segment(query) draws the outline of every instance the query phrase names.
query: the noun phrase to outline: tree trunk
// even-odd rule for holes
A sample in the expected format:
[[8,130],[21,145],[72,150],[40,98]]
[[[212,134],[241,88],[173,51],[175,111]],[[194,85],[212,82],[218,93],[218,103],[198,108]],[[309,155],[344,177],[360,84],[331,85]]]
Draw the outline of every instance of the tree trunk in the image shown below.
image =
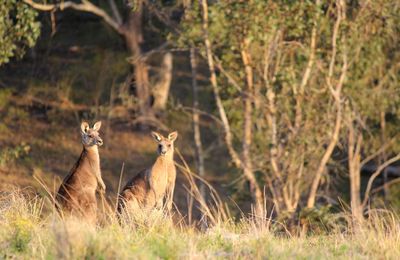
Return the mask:
[[[382,144],[385,144],[387,142],[386,133],[386,124],[385,113],[384,111],[380,111],[380,116],[381,136],[381,140]],[[388,202],[389,192],[388,186],[386,184],[388,181],[388,173],[387,166],[384,170],[383,177],[383,189],[384,201],[387,202]],[[380,164],[381,164],[388,160],[388,157],[386,151],[383,151],[382,155],[380,157]]]
[[134,87],[138,101],[139,111],[139,115],[143,117],[152,117],[152,113],[150,103],[150,86],[149,81],[148,66],[146,62],[142,56],[142,50],[141,45],[144,41],[142,27],[143,5],[143,0],[137,2],[137,8],[135,11],[129,12],[127,19],[124,26],[124,34],[127,47],[132,55],[132,63],[134,67]]
[[363,207],[361,202],[360,191],[361,180],[360,177],[361,172],[360,165],[360,160],[361,154],[360,154],[362,139],[362,134],[357,132],[357,130],[353,124],[351,117],[349,121],[348,146],[348,160],[349,174],[350,184],[351,206],[351,211],[353,220],[353,224],[357,227],[363,219]]
[[[243,139],[242,143],[243,153],[243,168],[245,176],[254,176],[253,165],[251,155],[252,134],[253,122],[253,114],[252,99],[254,87],[253,80],[253,73],[252,68],[250,63],[251,59],[248,49],[249,41],[244,41],[242,48],[241,54],[243,63],[245,67],[246,77],[246,90],[243,98],[244,100],[244,112],[243,116],[244,120],[243,131]],[[257,187],[257,181],[254,177],[254,181],[250,183],[250,190],[252,194],[255,205],[255,211],[260,217],[263,212],[263,196],[261,192]]]
[[255,204],[259,206],[262,199],[262,193],[258,184],[255,176],[253,171],[249,170],[243,163],[233,146],[233,137],[227,115],[223,106],[221,96],[220,98],[219,90],[215,68],[212,50],[212,46],[208,34],[208,5],[206,0],[202,0],[201,2],[203,21],[202,20],[203,30],[203,34],[207,60],[210,73],[210,80],[216,103],[218,110],[223,126],[225,134],[225,141],[228,151],[228,152],[236,167],[242,169],[245,176],[249,182],[251,191]]
[[172,79],[173,58],[172,54],[168,52],[164,55],[162,65],[159,74],[159,79],[158,81],[152,90],[152,94],[154,99],[153,105],[152,107],[154,111],[159,112],[165,110],[167,103],[169,94],[170,86]]
[[330,60],[328,76],[327,77],[327,84],[335,101],[336,111],[336,116],[335,125],[330,142],[320,162],[313,181],[311,187],[307,202],[307,208],[314,208],[318,189],[322,175],[329,160],[339,140],[339,136],[341,128],[342,118],[342,108],[341,93],[346,76],[348,67],[346,45],[342,43],[342,59],[341,72],[338,80],[334,87],[334,72],[336,65],[337,46],[337,42],[339,35],[339,31],[342,21],[345,21],[346,17],[346,5],[344,0],[337,0],[337,18],[333,29],[332,38],[332,55]]
[[128,15],[123,23],[122,21],[122,17],[119,12],[117,6],[113,0],[108,0],[114,17],[109,16],[106,11],[100,8],[89,1],[83,1],[79,2],[71,1],[60,1],[63,3],[51,4],[40,4],[30,0],[24,0],[25,3],[37,10],[52,12],[60,10],[72,9],[93,14],[99,17],[120,35],[124,37],[126,45],[132,56],[131,62],[134,67],[133,78],[134,82],[130,82],[130,85],[134,87],[138,103],[139,116],[141,116],[145,119],[153,117],[150,101],[150,89],[148,67],[145,59],[143,59],[141,45],[144,41],[142,24],[144,4],[146,0],[135,0],[135,10],[134,11],[129,0],[127,2],[126,6]]
[[[199,110],[198,93],[198,86],[196,77],[197,75],[197,69],[196,52],[193,46],[190,50],[190,59],[192,74],[192,82],[193,104],[193,116],[192,114],[193,122],[193,126],[195,146],[195,153],[197,170],[200,177],[204,179],[205,175],[204,166],[204,160],[200,128],[199,119],[199,115],[198,108]],[[200,192],[202,197],[206,200],[206,194],[204,182],[200,182]]]

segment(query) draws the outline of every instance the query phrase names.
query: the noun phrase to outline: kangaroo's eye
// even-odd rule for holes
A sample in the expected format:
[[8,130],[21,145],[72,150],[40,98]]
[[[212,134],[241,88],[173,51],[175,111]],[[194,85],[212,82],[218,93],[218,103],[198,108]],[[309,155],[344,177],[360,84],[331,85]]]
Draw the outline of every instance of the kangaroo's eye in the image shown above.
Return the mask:
[[171,144],[168,144],[168,147],[171,147]]
[[91,138],[95,137],[91,134],[91,135],[88,136]]

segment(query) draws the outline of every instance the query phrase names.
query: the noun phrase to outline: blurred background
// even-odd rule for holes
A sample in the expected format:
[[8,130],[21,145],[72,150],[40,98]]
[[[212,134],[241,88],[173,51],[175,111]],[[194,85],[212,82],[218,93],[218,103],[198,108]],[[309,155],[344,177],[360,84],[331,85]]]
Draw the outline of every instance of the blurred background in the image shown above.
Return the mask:
[[[366,218],[371,208],[383,208],[398,211],[400,206],[400,162],[399,130],[400,100],[399,72],[400,68],[400,2],[396,0],[358,1],[332,0],[299,1],[229,0],[224,1],[158,0],[88,0],[78,1],[4,0],[0,4],[0,104],[0,190],[6,191],[14,187],[31,187],[36,193],[46,195],[40,181],[51,190],[56,190],[79,156],[81,149],[79,126],[81,121],[102,121],[101,134],[105,143],[100,152],[103,178],[107,186],[107,195],[112,199],[116,197],[121,171],[123,184],[144,168],[150,166],[156,157],[156,144],[149,134],[152,129],[166,134],[174,129],[178,131],[176,162],[181,165],[187,162],[193,174],[198,175],[213,186],[234,218],[263,207],[274,218],[298,225],[314,222],[325,227],[335,220],[330,214],[349,211],[355,219]],[[198,204],[191,202],[186,175],[179,171],[175,199],[178,208],[186,217],[192,207],[199,218]],[[199,181],[201,195],[212,204],[210,190]]]

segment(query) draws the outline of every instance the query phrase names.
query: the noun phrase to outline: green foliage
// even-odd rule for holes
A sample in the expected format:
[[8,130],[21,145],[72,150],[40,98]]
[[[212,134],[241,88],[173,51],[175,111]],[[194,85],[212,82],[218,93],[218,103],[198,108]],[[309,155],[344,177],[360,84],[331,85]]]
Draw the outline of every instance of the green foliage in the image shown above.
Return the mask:
[[330,206],[324,206],[324,207],[308,209],[303,209],[299,214],[299,218],[302,226],[307,226],[308,230],[309,230],[314,234],[327,234],[331,233],[336,230],[337,231],[341,231],[345,229],[347,224],[343,216],[339,213],[332,213]]
[[24,54],[27,47],[33,47],[40,33],[40,24],[34,20],[38,13],[20,1],[16,0],[3,0],[0,6],[0,66],[5,63],[8,63],[12,57],[21,58]]
[[0,151],[0,166],[3,166],[7,164],[15,162],[18,159],[22,158],[27,155],[29,154],[31,148],[28,144],[24,143],[21,143],[21,144],[15,147],[5,147],[1,150]]
[[[400,8],[399,6],[390,1],[372,1],[368,12],[361,13],[353,20],[357,27],[349,25],[349,33],[350,37],[347,38],[350,54],[352,65],[348,74],[348,86],[344,90],[348,97],[352,107],[356,110],[359,117],[363,119],[367,124],[364,128],[364,152],[367,154],[379,149],[382,145],[382,136],[389,138],[397,134],[399,130],[398,118],[400,114],[399,80],[400,70],[399,64],[400,60],[400,49],[398,43],[400,39],[400,19],[398,15]],[[394,144],[388,153],[392,153],[400,151],[399,144]],[[386,125],[384,131],[381,128],[382,119]]]
[[1,111],[9,104],[9,100],[10,98],[12,93],[10,88],[6,88],[4,89],[0,89],[0,111]]
[[24,252],[27,248],[28,243],[29,243],[32,238],[32,232],[33,224],[30,219],[18,218],[13,222],[14,230],[11,240],[12,246],[17,252]]
[[[262,175],[259,179],[260,187],[267,186],[267,197],[275,199],[274,210],[293,212],[290,201],[305,199],[323,155],[332,137],[337,109],[327,78],[336,88],[347,56],[348,67],[344,79],[342,101],[351,107],[365,124],[362,152],[367,155],[378,149],[382,144],[381,114],[386,115],[386,128],[383,133],[388,137],[394,136],[400,129],[396,118],[399,114],[400,104],[398,83],[400,55],[399,44],[400,21],[398,15],[400,8],[396,1],[376,1],[365,3],[361,1],[346,2],[345,10],[336,35],[334,29],[340,12],[336,1],[321,1],[320,6],[314,1],[275,1],[254,0],[250,1],[209,1],[208,35],[214,56],[231,79],[227,78],[224,73],[219,73],[218,81],[222,98],[235,136],[235,148],[239,151],[242,140],[244,115],[243,95],[250,95],[253,102],[253,138],[252,147],[253,167]],[[183,21],[184,32],[178,43],[185,45],[194,44],[204,52],[204,33],[202,29],[202,10],[195,4]],[[246,69],[242,58],[244,50],[249,53],[253,84],[250,94],[246,83]],[[342,121],[338,147],[346,146],[346,123]],[[315,55],[308,79],[302,90],[302,86],[313,50]],[[315,27],[316,49],[312,49],[312,33]],[[276,154],[277,166],[272,163],[271,154]],[[396,152],[399,148],[392,146],[389,153]],[[303,195],[296,198],[294,190]],[[236,86],[230,83],[232,79],[237,82]]]

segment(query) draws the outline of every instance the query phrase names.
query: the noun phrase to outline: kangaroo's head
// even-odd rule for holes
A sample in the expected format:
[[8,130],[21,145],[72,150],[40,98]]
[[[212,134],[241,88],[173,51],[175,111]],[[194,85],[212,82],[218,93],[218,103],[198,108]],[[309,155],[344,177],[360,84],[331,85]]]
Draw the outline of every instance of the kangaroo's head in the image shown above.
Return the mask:
[[82,122],[81,124],[81,128],[82,144],[86,147],[90,147],[96,145],[100,146],[103,144],[103,140],[100,137],[98,132],[101,126],[101,121],[99,121],[94,124],[93,128],[90,128],[89,124],[86,122]]
[[157,141],[158,145],[157,151],[160,156],[165,156],[168,154],[173,154],[174,148],[174,142],[176,139],[178,135],[177,131],[171,132],[168,136],[167,138],[158,133],[153,131],[152,134],[152,135],[156,141]]

